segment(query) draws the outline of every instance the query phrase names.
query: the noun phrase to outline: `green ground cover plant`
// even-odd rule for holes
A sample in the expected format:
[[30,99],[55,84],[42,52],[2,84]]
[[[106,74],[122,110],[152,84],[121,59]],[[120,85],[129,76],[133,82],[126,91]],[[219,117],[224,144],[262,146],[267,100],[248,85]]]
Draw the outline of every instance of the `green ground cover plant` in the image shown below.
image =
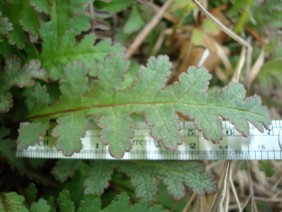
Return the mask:
[[[278,86],[281,81],[281,55],[278,47],[281,41],[274,35],[266,45],[253,40],[253,62],[259,54],[260,49],[264,49],[266,62],[261,62],[259,74],[252,70],[241,75],[240,82],[246,82],[244,77],[253,76],[246,84],[232,81],[233,73],[222,67],[222,63],[204,67],[183,62],[183,47],[187,44],[192,48],[205,47],[210,40],[214,46],[220,45],[233,53],[229,62],[231,67],[240,62],[239,53],[236,49],[236,43],[225,38],[212,22],[202,16],[197,20],[192,19],[197,7],[192,1],[145,1],[41,0],[0,0],[0,154],[1,160],[0,211],[149,211],[184,210],[188,195],[213,195],[217,190],[217,179],[205,171],[204,163],[192,161],[130,161],[112,160],[108,161],[21,159],[15,157],[15,147],[25,148],[36,144],[40,136],[44,136],[48,131],[56,144],[56,148],[66,156],[70,156],[82,149],[81,139],[88,129],[100,128],[100,140],[102,145],[109,145],[109,154],[119,160],[132,148],[133,127],[141,120],[151,127],[151,135],[165,148],[173,150],[181,143],[180,122],[190,119],[209,141],[215,143],[222,139],[222,120],[229,120],[242,135],[248,136],[250,122],[261,132],[271,124],[271,116],[267,108],[261,102],[265,102],[279,114],[281,105]],[[263,6],[255,1],[249,1],[248,5],[243,5],[243,1],[218,1],[208,2],[211,8],[225,7],[227,12],[226,19],[233,20],[234,31],[240,34],[249,33],[259,40],[281,28],[282,23],[263,10],[267,7],[278,17],[282,17],[280,1],[274,1]],[[146,37],[132,55],[128,53],[128,49],[132,49],[130,45],[156,13],[169,3],[170,7],[159,22]],[[166,38],[158,36],[166,33],[170,36],[162,46],[154,46]],[[187,40],[187,29],[191,36],[189,44],[183,41],[180,35]],[[257,16],[254,11],[262,11],[266,16]],[[174,48],[173,42],[182,44],[180,49]],[[188,57],[195,61],[197,57],[193,54]],[[267,170],[266,165],[262,163],[261,170]],[[275,97],[273,102],[270,96],[270,92]],[[186,68],[182,71],[176,71],[182,67]],[[217,61],[213,58],[206,61]],[[225,18],[219,18],[223,23]]]

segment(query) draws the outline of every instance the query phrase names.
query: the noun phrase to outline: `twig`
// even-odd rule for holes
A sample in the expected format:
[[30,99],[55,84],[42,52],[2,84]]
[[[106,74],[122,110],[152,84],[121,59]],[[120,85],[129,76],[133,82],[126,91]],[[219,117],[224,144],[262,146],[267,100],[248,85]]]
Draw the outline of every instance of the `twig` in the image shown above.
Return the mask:
[[[248,50],[247,51],[243,49],[244,54],[245,52],[246,62],[246,73],[248,79],[248,77],[249,71],[250,73],[251,62],[252,46],[246,41],[231,30],[223,24],[216,18],[210,13],[206,10],[204,6],[197,0],[193,0],[193,1],[201,10],[207,17],[211,20],[223,31],[229,36],[239,43],[244,47]],[[238,73],[239,75],[241,72],[241,70],[239,68],[236,73],[236,70],[235,73],[236,76],[234,77],[236,80],[239,79]],[[242,69],[244,67],[241,64],[237,67]],[[247,85],[249,85],[249,81],[247,78],[246,82]]]
[[196,5],[197,3],[197,5],[206,16],[210,19],[223,31],[232,38],[238,42],[243,46],[247,47],[248,48],[252,48],[250,44],[243,39],[228,28],[223,24],[216,18],[204,8],[198,0],[193,0]]
[[189,211],[188,210],[188,209],[193,201],[195,199],[196,195],[194,192],[185,206],[185,209],[184,207],[183,212]]
[[238,210],[241,212],[242,210],[240,202],[235,188],[232,177],[232,169],[230,165],[229,176],[229,183],[233,194],[238,207]]
[[252,177],[251,176],[250,165],[248,161],[246,161],[247,164],[248,174],[250,186],[251,203],[251,205],[252,211],[257,212],[257,208],[256,205],[254,192],[253,187]]
[[[177,20],[173,15],[168,12],[167,11],[164,15],[164,19],[165,18],[169,21],[173,23],[176,23],[177,21]],[[156,13],[159,12],[160,8],[161,7],[159,7],[152,2],[148,2],[149,6],[151,6]]]
[[234,73],[232,78],[232,82],[239,82],[239,80],[241,73],[243,67],[246,59],[246,49],[244,46],[243,48],[240,55],[239,62],[238,62]]
[[228,165],[229,167],[229,162],[227,161],[226,160],[224,164],[223,171],[224,171],[221,176],[218,184],[218,190],[214,198],[210,208],[208,212],[217,211],[216,208],[219,204],[219,202],[220,202],[225,189],[225,185],[227,173]]
[[143,29],[138,35],[128,49],[125,55],[125,58],[128,59],[130,58],[142,43],[145,39],[147,36],[159,22],[174,1],[175,0],[168,0],[161,8],[159,11],[151,20]]

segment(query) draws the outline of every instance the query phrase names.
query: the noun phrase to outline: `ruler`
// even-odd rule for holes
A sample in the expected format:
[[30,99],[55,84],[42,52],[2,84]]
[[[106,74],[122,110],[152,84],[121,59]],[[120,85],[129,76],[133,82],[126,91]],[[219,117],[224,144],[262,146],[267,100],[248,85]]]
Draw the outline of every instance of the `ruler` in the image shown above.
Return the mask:
[[[204,138],[201,132],[197,131],[192,122],[181,122],[181,132],[183,135],[183,144],[179,145],[176,150],[168,150],[150,136],[150,129],[144,124],[138,125],[134,130],[134,138],[131,140],[132,144],[132,148],[130,152],[125,152],[124,156],[121,160],[282,160],[282,120],[273,120],[269,128],[262,133],[258,131],[255,127],[250,124],[249,137],[243,137],[230,122],[223,121],[223,132],[224,136],[222,141],[218,144],[214,144]],[[55,148],[56,143],[47,137],[41,137],[36,145],[30,146],[26,149],[17,149],[16,153],[17,157],[40,158],[76,159],[115,159],[108,153],[108,146],[103,145],[100,141],[99,136],[100,130],[97,129],[93,130],[88,130],[85,137],[81,139],[82,141],[82,147],[81,151],[70,156],[65,156]]]

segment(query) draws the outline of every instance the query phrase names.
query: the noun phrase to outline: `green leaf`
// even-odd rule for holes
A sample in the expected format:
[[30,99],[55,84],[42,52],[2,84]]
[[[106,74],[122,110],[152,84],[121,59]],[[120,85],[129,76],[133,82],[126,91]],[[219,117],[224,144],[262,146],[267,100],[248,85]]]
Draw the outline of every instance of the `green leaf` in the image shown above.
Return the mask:
[[[57,121],[58,125],[52,130],[52,136],[56,137],[58,138],[57,145],[57,149],[62,151],[64,155],[70,156],[71,155],[75,152],[79,152],[82,147],[81,141],[80,138],[85,137],[87,122],[81,114],[77,113],[71,113],[70,115],[57,119]],[[79,138],[79,140],[76,139]]]
[[102,41],[94,46],[95,39],[94,35],[88,34],[78,42],[76,40],[76,36],[80,34],[83,31],[87,31],[90,27],[90,19],[85,13],[84,5],[93,1],[85,0],[79,1],[71,0],[67,3],[62,0],[55,0],[50,6],[50,21],[42,24],[39,33],[42,39],[42,51],[40,57],[43,65],[48,71],[50,78],[58,80],[57,79],[63,78],[65,65],[69,64],[74,61],[82,61],[88,68],[93,66],[94,59],[103,60],[105,56],[111,53],[123,51],[121,47],[118,45],[111,46],[110,41]]
[[25,123],[20,125],[19,134],[19,138],[17,142],[18,144],[18,148],[26,148],[31,145],[34,145],[38,143],[38,138],[41,136],[45,135],[47,128],[48,130],[49,124],[48,122],[35,122],[33,123]]
[[0,7],[2,11],[3,15],[7,17],[13,26],[13,28],[7,35],[9,43],[9,44],[14,45],[21,49],[25,47],[27,39],[27,36],[24,34],[27,32],[33,35],[33,36],[38,34],[39,26],[40,28],[40,23],[38,15],[33,9],[31,5],[29,0],[23,0],[21,1],[16,1],[0,2]]
[[24,30],[33,34],[38,34],[39,25],[40,23],[38,18],[37,15],[33,9],[30,5],[29,1],[24,0],[25,1],[21,1],[24,2],[22,6],[23,7],[21,13],[20,11],[21,17],[19,21],[20,25],[22,26]]
[[275,87],[279,87],[280,84],[281,86],[282,81],[282,77],[281,73],[282,67],[282,58],[276,58],[265,63],[262,67],[259,75],[258,76],[257,80],[259,84],[261,92],[263,95],[268,96],[272,95],[273,91]]
[[101,211],[106,212],[120,211],[137,212],[141,212],[145,211],[156,212],[161,212],[166,211],[159,205],[154,205],[150,207],[148,207],[147,203],[143,201],[137,202],[136,204],[132,205],[130,205],[130,201],[129,196],[128,196],[124,193],[123,193],[119,195],[111,202],[112,203]]
[[170,195],[172,195],[174,199],[180,199],[184,197],[185,193],[185,186],[189,187],[196,193],[202,195],[206,193],[210,193],[215,192],[216,186],[212,178],[205,174],[201,163],[193,162],[162,161],[154,162],[156,161],[137,161],[129,163],[120,163],[118,169],[130,176],[131,181],[134,187],[136,187],[136,193],[137,197],[145,199],[152,201],[156,198],[157,190],[158,179],[162,180],[164,184],[165,184]]
[[113,173],[114,165],[114,163],[110,163],[105,161],[100,161],[98,162],[94,162],[94,166],[90,169],[88,177],[86,178],[84,182],[85,192],[87,194],[91,194],[98,195],[103,193],[104,189],[108,187],[109,183],[110,180]]
[[8,93],[4,93],[0,91],[0,113],[4,113],[8,111],[9,111],[12,106],[13,102],[12,104],[13,99],[11,93],[7,92]]
[[32,203],[30,210],[32,212],[48,212],[52,209],[51,208],[48,203],[45,199],[40,198],[37,202]]
[[96,66],[97,76],[99,79],[98,83],[97,81],[97,86],[105,91],[114,90],[121,90],[123,86],[123,81],[126,80],[120,77],[120,76],[124,75],[129,67],[129,63],[124,60],[123,59],[123,55],[121,54],[114,57],[107,57],[103,63],[96,63]]
[[29,204],[30,203],[35,202],[37,198],[38,189],[37,188],[34,183],[30,183],[26,190],[25,191],[25,196]]
[[94,4],[95,8],[100,9],[98,10],[106,11],[112,13],[116,13],[125,10],[125,9],[133,4],[135,4],[135,2],[131,0],[112,0],[109,2],[99,1],[95,1]]
[[46,13],[44,14],[48,14],[50,9],[50,1],[48,0],[31,0],[30,3],[35,9],[36,11]]
[[84,199],[82,200],[80,204],[80,209],[79,207],[78,212],[95,211],[111,212],[116,211],[140,212],[145,212],[143,211],[150,212],[162,212],[166,211],[161,206],[156,204],[150,205],[146,202],[144,201],[140,201],[136,203],[132,203],[131,204],[129,196],[125,193],[116,196],[114,200],[108,205],[103,209],[101,209],[101,199],[92,195],[84,195]]
[[[24,175],[31,179],[46,185],[49,185],[53,183],[53,179],[49,179],[49,176],[47,176],[36,169],[37,170],[33,170],[25,163],[28,161],[17,158],[15,153],[17,146],[16,147],[16,142],[4,137],[8,137],[8,131],[4,128],[0,128],[0,154],[1,158],[5,158],[5,160],[9,165],[12,168],[16,170],[22,175]],[[11,176],[6,175],[9,177]]]
[[[125,151],[129,151],[131,147],[131,140],[133,133],[133,122],[129,116],[136,113],[143,115],[146,121],[147,125],[151,126],[151,133],[153,137],[167,148],[175,150],[176,146],[184,141],[179,131],[180,127],[180,121],[177,113],[180,113],[191,118],[194,122],[198,130],[202,131],[205,138],[214,142],[220,141],[223,136],[220,116],[235,124],[236,129],[247,137],[249,133],[249,121],[261,131],[270,124],[270,117],[266,108],[261,106],[261,99],[257,96],[246,98],[246,92],[241,84],[231,83],[221,91],[217,92],[207,92],[208,86],[211,76],[206,69],[192,67],[185,73],[180,76],[179,81],[167,87],[166,82],[170,74],[170,70],[171,64],[166,56],[153,57],[149,59],[147,66],[141,66],[138,75],[129,87],[120,89],[119,83],[123,81],[126,72],[117,67],[117,73],[113,74],[113,65],[109,60],[124,60],[119,56],[113,55],[101,63],[103,65],[97,65],[97,72],[98,79],[86,96],[75,96],[71,99],[65,99],[56,103],[52,106],[47,107],[33,112],[30,117],[40,118],[41,117],[52,119],[54,117],[63,116],[58,120],[65,119],[70,120],[68,113],[78,113],[83,112],[78,122],[81,123],[83,119],[89,116],[94,116],[97,120],[98,125],[102,128],[100,135],[101,141],[105,144],[109,144],[110,154],[117,158],[122,158]],[[81,131],[76,135],[72,133],[71,142],[78,144],[83,133]],[[69,126],[61,134],[65,133],[67,137],[69,132],[76,131]],[[79,150],[79,146],[77,146],[73,149]],[[68,151],[69,156],[73,151]]]
[[174,199],[180,199],[184,197],[185,193],[185,187],[191,188],[195,193],[200,194],[211,193],[216,190],[216,186],[214,180],[203,172],[204,170],[201,163],[193,162],[165,161],[114,161],[98,161],[93,163],[93,166],[89,173],[89,175],[86,179],[84,184],[85,186],[85,193],[98,195],[103,193],[103,190],[107,187],[114,168],[128,175],[134,187],[138,198],[146,199],[148,201],[155,201],[158,189],[159,180],[162,180],[166,187],[170,195],[172,195]]
[[37,107],[47,106],[49,102],[49,94],[48,94],[46,86],[36,83],[35,85],[29,88],[26,88],[23,93],[23,95],[25,98],[25,102],[29,111],[31,111]]
[[17,211],[25,212],[29,212],[24,204],[24,197],[20,195],[15,192],[10,192],[8,193],[0,193],[0,211],[7,212],[5,211],[14,212],[19,212]]
[[9,21],[7,17],[3,17],[1,10],[0,12],[0,35],[7,35],[9,32],[13,30],[13,26]]
[[74,96],[80,96],[86,93],[88,89],[88,78],[86,77],[87,71],[87,70],[83,65],[82,63],[73,62],[65,68],[65,79],[61,79],[60,89],[63,95],[68,98],[72,98]]
[[62,212],[73,212],[75,211],[75,207],[73,201],[71,199],[70,194],[68,190],[63,190],[59,195],[58,199],[60,210]]
[[134,8],[133,6],[132,12],[131,12],[129,17],[123,29],[124,33],[130,34],[135,32],[139,30],[145,25],[145,21],[142,18],[139,11],[137,6],[135,6]]
[[74,160],[59,160],[56,164],[56,166],[52,169],[52,173],[56,178],[58,180],[61,182],[65,182],[66,180],[74,175],[77,169],[79,169],[81,162],[82,161]]
[[4,71],[0,79],[0,85],[1,83],[0,92],[0,100],[1,98],[0,107],[0,113],[8,111],[12,105],[12,97],[9,91],[11,87],[15,86],[22,87],[20,88],[25,87],[32,86],[34,83],[34,79],[44,79],[45,77],[45,71],[40,68],[40,62],[37,60],[32,60],[30,61],[26,64],[22,66],[19,59],[15,57],[11,57],[6,60],[6,65],[5,63]]
[[84,195],[84,197],[82,201],[80,202],[80,206],[78,210],[78,212],[96,211],[100,211],[101,203],[101,199],[96,196],[90,195]]

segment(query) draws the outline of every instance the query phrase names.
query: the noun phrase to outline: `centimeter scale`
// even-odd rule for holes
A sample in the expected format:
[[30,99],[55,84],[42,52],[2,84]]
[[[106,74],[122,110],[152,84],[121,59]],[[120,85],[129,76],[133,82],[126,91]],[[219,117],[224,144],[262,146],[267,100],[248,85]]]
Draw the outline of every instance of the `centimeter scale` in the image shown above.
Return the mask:
[[[271,125],[269,126],[269,130],[265,130],[264,133],[259,132],[255,127],[250,124],[250,132],[248,137],[243,137],[240,133],[236,131],[233,125],[228,122],[223,122],[223,131],[224,137],[219,144],[214,144],[204,139],[202,133],[196,130],[193,122],[181,122],[181,132],[183,135],[183,144],[179,145],[176,150],[169,150],[165,148],[151,137],[149,128],[145,124],[141,124],[136,127],[134,133],[134,138],[131,140],[132,144],[132,148],[130,152],[126,152],[121,160],[282,160],[282,120],[273,120]],[[99,129],[95,130],[88,130],[85,137],[81,139],[83,147],[80,152],[76,153],[69,157],[62,154],[63,153],[55,148],[56,142],[47,136],[40,138],[37,145],[28,147],[27,149],[17,149],[16,153],[17,157],[42,158],[83,159],[115,159],[108,153],[108,146],[103,145],[99,139]]]

